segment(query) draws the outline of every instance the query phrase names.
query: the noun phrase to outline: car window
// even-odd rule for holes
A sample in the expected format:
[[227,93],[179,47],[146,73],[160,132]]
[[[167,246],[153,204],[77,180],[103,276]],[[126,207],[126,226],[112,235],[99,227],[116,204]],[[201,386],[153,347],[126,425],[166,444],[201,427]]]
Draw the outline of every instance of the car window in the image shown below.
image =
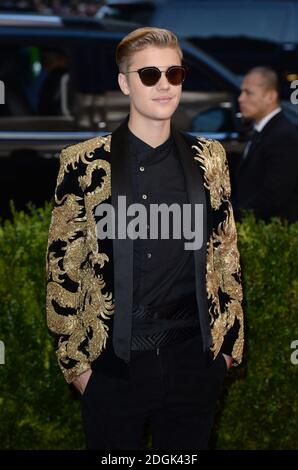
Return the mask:
[[9,126],[9,122],[17,122],[18,118],[40,117],[67,116],[70,114],[70,104],[71,93],[69,80],[71,64],[69,53],[63,49],[47,47],[40,47],[34,44],[29,45],[5,45],[0,52],[0,78],[5,85],[5,103],[0,109],[1,117],[5,117],[2,123],[2,129],[5,124]]
[[76,43],[62,47],[40,44],[36,42],[23,45],[14,43],[0,46],[0,80],[5,84],[5,104],[0,107],[1,130],[74,130],[78,128],[91,128],[95,126],[106,126],[99,121],[105,118],[105,104],[103,96],[119,89],[117,81],[118,71],[114,60],[116,44],[116,40],[95,41]]
[[232,104],[229,106],[214,106],[210,108],[198,113],[193,119],[191,125],[191,132],[210,133],[223,133],[221,132],[231,133],[235,128],[233,117],[233,109]]
[[5,103],[1,106],[0,111],[1,115],[6,116],[22,114],[32,114],[32,109],[26,95],[31,79],[31,63],[30,51],[25,48],[6,45],[0,46],[0,78],[5,85],[6,96]]

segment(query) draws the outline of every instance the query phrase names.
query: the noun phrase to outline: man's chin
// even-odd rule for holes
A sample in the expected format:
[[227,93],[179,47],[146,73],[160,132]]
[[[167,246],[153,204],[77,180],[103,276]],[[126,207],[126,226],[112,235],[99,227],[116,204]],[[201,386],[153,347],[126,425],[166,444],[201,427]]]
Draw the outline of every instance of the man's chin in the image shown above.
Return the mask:
[[158,112],[152,113],[154,114],[154,118],[158,120],[167,120],[171,119],[173,115],[176,110],[170,109],[172,110],[165,110],[165,109]]
[[253,118],[250,113],[246,111],[241,111],[240,109],[241,115],[241,117],[246,120],[253,120]]

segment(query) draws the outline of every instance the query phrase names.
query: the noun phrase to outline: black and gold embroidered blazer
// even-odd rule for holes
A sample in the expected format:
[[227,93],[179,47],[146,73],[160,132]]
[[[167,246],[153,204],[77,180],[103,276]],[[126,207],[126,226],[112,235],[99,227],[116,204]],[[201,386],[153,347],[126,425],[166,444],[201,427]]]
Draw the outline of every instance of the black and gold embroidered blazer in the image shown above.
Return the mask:
[[[133,240],[97,240],[95,208],[102,203],[116,203],[117,195],[127,195],[127,207],[132,201],[131,174],[127,149],[127,124],[123,123],[112,135],[95,138],[62,150],[55,194],[55,201],[49,233],[47,256],[47,320],[49,329],[57,339],[57,351],[58,361],[67,382],[72,382],[75,377],[90,368],[91,363],[99,359],[111,343],[111,333],[114,316],[121,310],[129,315],[132,304]],[[225,151],[219,142],[182,134],[173,128],[172,132],[184,170],[189,202],[203,204],[203,247],[195,252],[196,290],[204,348],[216,358],[226,340],[232,342],[232,356],[235,365],[241,362],[243,347],[243,331],[242,290],[240,280],[240,269],[236,230],[230,200],[230,183]]]

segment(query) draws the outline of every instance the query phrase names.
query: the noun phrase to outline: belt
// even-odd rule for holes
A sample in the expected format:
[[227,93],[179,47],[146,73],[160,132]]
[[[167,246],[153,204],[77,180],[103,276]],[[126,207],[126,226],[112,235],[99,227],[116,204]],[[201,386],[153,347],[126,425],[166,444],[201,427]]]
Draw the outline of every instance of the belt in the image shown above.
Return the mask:
[[162,332],[149,335],[136,335],[132,336],[131,343],[131,351],[140,351],[155,350],[168,345],[172,345],[181,343],[196,336],[200,335],[200,326],[194,326],[194,327],[174,329],[176,328],[169,329]]
[[133,305],[133,311],[132,313],[133,319],[141,319],[139,320],[148,319],[186,319],[197,314],[197,305],[196,298],[195,294],[191,294],[178,300],[174,302],[169,303],[153,307],[139,306]]
[[199,334],[200,330],[199,323],[199,317],[197,307],[196,298],[193,294],[174,302],[156,307],[138,307],[133,310],[132,338],[131,345],[131,350],[149,350],[156,349],[162,346],[179,343]]

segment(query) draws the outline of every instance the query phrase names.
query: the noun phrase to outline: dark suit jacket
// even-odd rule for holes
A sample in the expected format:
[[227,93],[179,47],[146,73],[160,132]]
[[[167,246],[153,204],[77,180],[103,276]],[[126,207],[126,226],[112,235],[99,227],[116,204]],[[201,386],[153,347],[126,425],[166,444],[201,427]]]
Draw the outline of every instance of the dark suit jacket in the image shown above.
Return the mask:
[[[127,207],[132,200],[132,189],[127,140],[127,124],[125,123],[110,135],[96,138],[68,148],[62,151],[49,236],[47,258],[47,318],[49,328],[56,338],[58,362],[67,381],[71,382],[75,377],[96,364],[107,369],[114,375],[120,373],[126,363],[119,356],[115,346],[129,337],[133,291],[133,241],[128,238],[124,240],[98,239],[96,233],[96,209],[100,203],[111,203],[116,208],[118,195],[127,195]],[[243,314],[241,306],[242,292],[240,281],[240,266],[236,232],[230,199],[230,186],[227,163],[224,149],[218,142],[184,135],[172,128],[172,132],[185,175],[189,203],[203,205],[203,247],[194,252],[196,275],[196,294],[204,349],[214,358],[223,350],[224,343],[230,343],[234,364],[241,362],[243,347]],[[121,331],[115,327],[113,333],[113,320],[122,317]]]
[[281,111],[271,119],[263,129],[257,142],[251,146],[245,159],[241,159],[235,178],[235,188],[232,188],[232,193],[235,212],[238,218],[240,209],[252,209],[258,218],[268,220],[273,216],[278,216],[292,222],[298,220],[298,129],[286,119]]

